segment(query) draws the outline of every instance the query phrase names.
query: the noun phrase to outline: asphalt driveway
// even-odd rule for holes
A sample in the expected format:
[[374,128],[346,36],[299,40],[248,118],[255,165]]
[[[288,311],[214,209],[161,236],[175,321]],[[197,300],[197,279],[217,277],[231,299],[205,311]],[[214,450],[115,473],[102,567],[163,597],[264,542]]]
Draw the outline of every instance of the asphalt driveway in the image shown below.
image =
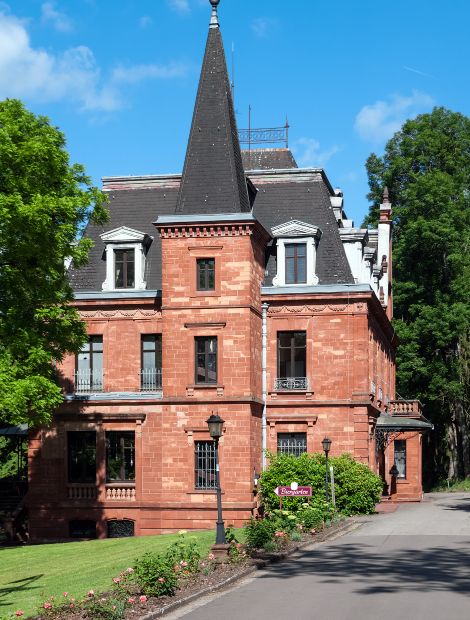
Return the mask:
[[363,518],[356,529],[333,541],[311,546],[290,560],[257,573],[229,591],[205,598],[168,616],[169,620],[246,620],[370,620],[462,620],[470,618],[470,494],[430,494],[422,504],[402,504],[396,512]]

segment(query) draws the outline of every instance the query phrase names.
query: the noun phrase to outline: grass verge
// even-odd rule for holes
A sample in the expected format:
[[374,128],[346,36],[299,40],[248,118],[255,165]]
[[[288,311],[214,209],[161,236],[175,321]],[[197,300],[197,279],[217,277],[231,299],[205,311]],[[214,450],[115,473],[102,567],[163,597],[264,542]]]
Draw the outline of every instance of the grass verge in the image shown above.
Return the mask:
[[[110,590],[112,578],[128,567],[133,565],[134,560],[148,551],[161,552],[178,539],[178,534],[114,539],[110,539],[18,547],[0,547],[0,620],[15,618],[15,611],[21,609],[26,613],[24,617],[33,616],[42,603],[52,597],[63,598],[63,592],[68,592],[68,597],[82,598],[91,588],[97,592]],[[196,537],[202,554],[207,556],[215,538],[214,530],[190,533]],[[241,533],[237,530],[237,537]]]
[[429,492],[470,492],[470,478],[463,479],[465,480],[451,481],[445,480],[441,481],[431,488]]

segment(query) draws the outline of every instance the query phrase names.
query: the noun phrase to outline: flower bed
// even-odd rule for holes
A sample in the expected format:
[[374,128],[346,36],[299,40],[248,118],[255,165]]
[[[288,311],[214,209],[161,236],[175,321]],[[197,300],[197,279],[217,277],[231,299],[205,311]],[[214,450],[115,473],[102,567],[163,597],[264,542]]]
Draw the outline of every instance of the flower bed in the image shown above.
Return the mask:
[[[201,559],[195,540],[182,531],[177,542],[170,546],[165,554],[148,553],[136,560],[133,567],[128,567],[113,578],[108,592],[100,593],[90,590],[80,599],[73,598],[65,591],[61,597],[51,597],[44,601],[38,611],[37,619],[64,620],[136,620],[152,612],[161,612],[199,594],[220,588],[268,560],[280,559],[293,550],[297,549],[300,543],[306,544],[324,538],[324,522],[307,531],[302,530],[287,511],[278,511],[284,514],[274,514],[255,523],[264,524],[274,521],[278,525],[290,525],[281,529],[273,529],[272,539],[275,546],[265,545],[259,548],[238,543],[229,528],[228,537],[230,545],[226,562],[217,562],[212,553]],[[8,618],[27,617],[20,609]],[[262,527],[250,523],[246,529]]]

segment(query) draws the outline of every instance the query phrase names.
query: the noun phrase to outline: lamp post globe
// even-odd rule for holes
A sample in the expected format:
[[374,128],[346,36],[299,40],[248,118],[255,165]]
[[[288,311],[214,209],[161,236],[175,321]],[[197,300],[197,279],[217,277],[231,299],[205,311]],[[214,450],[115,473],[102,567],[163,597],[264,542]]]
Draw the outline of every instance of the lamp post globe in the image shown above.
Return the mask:
[[218,415],[213,414],[206,420],[209,430],[209,434],[214,441],[215,453],[216,485],[217,503],[216,541],[215,545],[222,545],[226,544],[226,540],[224,522],[222,516],[222,508],[221,493],[220,478],[219,463],[218,448],[219,440],[223,433],[224,420]]
[[322,440],[322,445],[325,456],[325,461],[326,465],[325,472],[325,499],[327,503],[329,501],[328,484],[328,455],[331,448],[332,442],[330,438],[326,437]]

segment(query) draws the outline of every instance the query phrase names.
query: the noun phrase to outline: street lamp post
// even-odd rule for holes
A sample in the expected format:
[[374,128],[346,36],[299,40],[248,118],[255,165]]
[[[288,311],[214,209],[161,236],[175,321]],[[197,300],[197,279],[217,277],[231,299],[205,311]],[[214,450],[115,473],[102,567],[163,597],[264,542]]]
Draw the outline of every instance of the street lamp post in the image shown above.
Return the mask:
[[214,440],[215,448],[216,474],[217,509],[216,536],[216,545],[222,545],[226,544],[225,530],[224,523],[222,516],[222,506],[220,480],[219,465],[218,448],[219,440],[222,435],[223,431],[224,420],[220,416],[212,414],[207,421],[211,438]]
[[324,451],[326,459],[325,482],[325,497],[327,503],[329,501],[328,484],[328,454],[330,450],[332,442],[328,437],[325,437],[322,442],[323,451]]

